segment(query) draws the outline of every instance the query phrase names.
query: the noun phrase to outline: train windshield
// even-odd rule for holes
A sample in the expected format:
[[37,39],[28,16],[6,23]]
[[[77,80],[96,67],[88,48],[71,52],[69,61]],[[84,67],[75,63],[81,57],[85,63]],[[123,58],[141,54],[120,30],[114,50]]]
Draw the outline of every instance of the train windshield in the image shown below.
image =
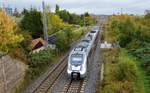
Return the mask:
[[92,31],[90,32],[92,33],[96,33],[96,31],[94,30]]
[[75,54],[71,55],[71,64],[74,65],[81,65],[83,62],[83,55],[81,54]]

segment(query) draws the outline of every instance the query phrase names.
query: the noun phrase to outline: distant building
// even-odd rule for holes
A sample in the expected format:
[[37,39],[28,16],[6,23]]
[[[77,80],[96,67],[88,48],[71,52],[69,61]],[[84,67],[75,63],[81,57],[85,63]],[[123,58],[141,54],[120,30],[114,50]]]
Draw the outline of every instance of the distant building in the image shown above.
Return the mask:
[[19,13],[16,7],[14,10],[13,16],[19,16]]
[[7,8],[4,8],[5,12],[9,15],[12,16],[13,14],[13,9],[9,7],[5,7]]
[[149,14],[150,12],[150,10],[145,10],[145,14]]

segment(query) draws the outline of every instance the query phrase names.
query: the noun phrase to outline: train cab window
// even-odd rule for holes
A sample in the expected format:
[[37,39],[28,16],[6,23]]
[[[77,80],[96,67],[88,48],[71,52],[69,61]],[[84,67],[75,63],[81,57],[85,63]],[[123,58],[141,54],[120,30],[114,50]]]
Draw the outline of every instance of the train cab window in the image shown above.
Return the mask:
[[71,55],[71,64],[74,65],[81,65],[83,62],[83,55],[81,54],[75,54]]
[[89,33],[96,33],[96,31],[92,31]]

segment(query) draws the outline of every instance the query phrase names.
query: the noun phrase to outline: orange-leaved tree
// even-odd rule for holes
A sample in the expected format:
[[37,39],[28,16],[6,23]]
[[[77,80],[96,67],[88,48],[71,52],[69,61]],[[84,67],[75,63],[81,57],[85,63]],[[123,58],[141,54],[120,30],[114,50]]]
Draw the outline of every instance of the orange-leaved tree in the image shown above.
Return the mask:
[[5,53],[9,52],[12,48],[16,47],[18,44],[19,43],[23,40],[23,36],[20,34],[19,33],[19,29],[17,25],[14,20],[3,11],[1,9],[0,14],[0,52],[4,52]]

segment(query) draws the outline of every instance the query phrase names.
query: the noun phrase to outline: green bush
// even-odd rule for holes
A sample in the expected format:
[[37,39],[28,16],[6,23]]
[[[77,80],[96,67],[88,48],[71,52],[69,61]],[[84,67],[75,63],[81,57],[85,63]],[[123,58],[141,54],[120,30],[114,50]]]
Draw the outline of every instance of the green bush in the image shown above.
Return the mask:
[[119,81],[129,81],[133,82],[133,81],[137,80],[137,69],[136,65],[132,60],[127,58],[128,57],[123,57],[125,58],[122,58],[118,61],[120,61],[116,66],[116,68],[114,74],[115,79]]
[[84,35],[82,30],[85,28],[74,29],[76,30],[70,28],[66,28],[65,30],[58,33],[57,33],[56,48],[57,48],[59,52],[67,50],[70,46],[70,44],[77,40],[83,35]]
[[49,51],[51,50],[45,50],[43,51],[38,52],[40,53],[31,54],[29,58],[28,64],[29,68],[27,72],[29,76],[29,77],[31,80],[36,78],[38,76],[44,71],[42,70],[46,70],[44,69],[49,66],[51,63],[53,56],[53,54]]
[[[114,49],[105,51],[104,56],[104,62],[106,62],[105,64],[104,79],[102,87],[102,93],[145,93],[144,91],[143,84],[144,84],[141,78],[142,78],[141,73],[139,72],[136,59],[135,59],[131,56],[123,49],[118,50]],[[118,61],[116,62],[112,62],[112,60]],[[113,52],[113,56],[112,54]]]
[[57,34],[56,47],[58,50],[58,52],[63,51],[64,51],[69,48],[69,44],[67,40],[66,34],[63,30],[63,32]]

